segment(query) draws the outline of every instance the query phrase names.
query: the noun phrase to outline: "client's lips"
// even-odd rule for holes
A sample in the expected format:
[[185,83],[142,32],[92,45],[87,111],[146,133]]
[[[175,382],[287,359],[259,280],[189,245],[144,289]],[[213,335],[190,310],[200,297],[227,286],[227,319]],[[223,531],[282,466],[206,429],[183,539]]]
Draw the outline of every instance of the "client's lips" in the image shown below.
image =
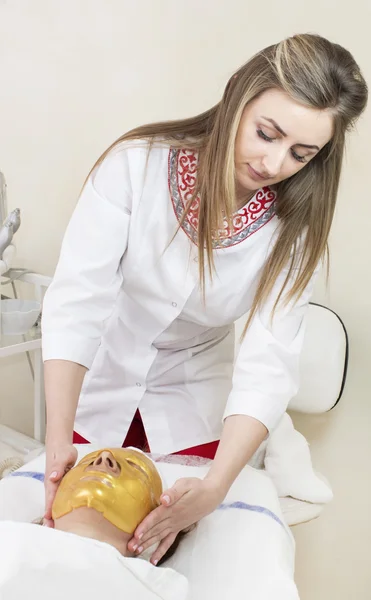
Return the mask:
[[80,481],[96,481],[100,483],[103,483],[109,487],[112,487],[112,483],[102,474],[103,475],[91,475],[81,478]]

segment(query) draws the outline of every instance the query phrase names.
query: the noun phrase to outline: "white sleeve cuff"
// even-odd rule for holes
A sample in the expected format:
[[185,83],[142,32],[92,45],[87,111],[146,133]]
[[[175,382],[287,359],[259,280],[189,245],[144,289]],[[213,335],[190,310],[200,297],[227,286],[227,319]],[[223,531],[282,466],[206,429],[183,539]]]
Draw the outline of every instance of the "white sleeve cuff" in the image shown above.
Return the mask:
[[88,339],[69,333],[65,335],[54,333],[49,334],[45,333],[42,338],[42,347],[43,361],[52,360],[64,360],[77,363],[89,369],[92,365],[100,344],[100,339]]
[[286,402],[271,402],[268,398],[257,392],[252,392],[232,391],[228,400],[226,408],[223,417],[223,421],[230,416],[239,415],[244,415],[252,417],[259,421],[271,432],[279,422],[286,409]]

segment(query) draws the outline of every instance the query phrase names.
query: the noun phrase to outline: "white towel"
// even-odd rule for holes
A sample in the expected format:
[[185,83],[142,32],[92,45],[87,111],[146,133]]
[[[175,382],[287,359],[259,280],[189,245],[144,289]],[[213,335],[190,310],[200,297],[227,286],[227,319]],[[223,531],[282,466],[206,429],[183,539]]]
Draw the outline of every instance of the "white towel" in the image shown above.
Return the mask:
[[278,425],[271,433],[269,437],[262,445],[254,456],[250,464],[256,467],[264,467],[266,472],[275,484],[279,497],[283,498],[288,497],[315,504],[328,504],[333,498],[333,493],[328,483],[324,481],[322,476],[314,471],[308,442],[302,434],[295,430],[293,423],[289,415],[285,413]]
[[5,521],[0,523],[0,551],[1,557],[0,580],[0,600],[20,600],[26,598],[36,598],[40,600],[80,600],[85,597],[91,600],[102,600],[102,598],[130,598],[138,600],[186,600],[188,585],[185,577],[168,568],[157,568],[139,558],[125,558],[113,547],[105,543],[72,534],[30,524]]

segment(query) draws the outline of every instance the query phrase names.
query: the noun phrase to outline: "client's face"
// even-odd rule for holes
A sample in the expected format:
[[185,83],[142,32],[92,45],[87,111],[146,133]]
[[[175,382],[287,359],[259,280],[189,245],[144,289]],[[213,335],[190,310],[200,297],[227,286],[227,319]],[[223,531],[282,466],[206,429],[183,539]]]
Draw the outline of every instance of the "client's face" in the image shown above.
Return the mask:
[[54,502],[52,511],[53,519],[59,519],[74,510],[85,507],[94,509],[113,525],[125,533],[132,534],[141,521],[154,509],[160,504],[160,498],[162,491],[162,484],[160,476],[153,462],[142,453],[131,449],[107,449],[93,452],[84,457],[78,464],[65,475],[60,484]]

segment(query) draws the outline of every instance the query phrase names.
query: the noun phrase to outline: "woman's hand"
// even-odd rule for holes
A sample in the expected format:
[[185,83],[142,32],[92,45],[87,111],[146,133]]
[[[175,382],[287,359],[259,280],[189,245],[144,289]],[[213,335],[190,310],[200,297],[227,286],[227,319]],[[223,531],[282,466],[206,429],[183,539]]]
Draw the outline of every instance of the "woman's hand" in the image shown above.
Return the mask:
[[77,449],[70,443],[64,443],[66,444],[55,445],[46,447],[46,454],[45,489],[45,506],[44,525],[50,527],[54,527],[54,522],[52,519],[52,507],[59,484],[65,473],[73,467],[77,459]]
[[161,497],[161,505],[149,514],[137,528],[128,544],[129,551],[140,555],[146,549],[155,544],[161,542],[151,557],[151,562],[156,565],[173,543],[178,534],[215,510],[224,498],[225,493],[221,490],[219,485],[210,479],[182,478],[175,483],[173,487],[163,493]]

